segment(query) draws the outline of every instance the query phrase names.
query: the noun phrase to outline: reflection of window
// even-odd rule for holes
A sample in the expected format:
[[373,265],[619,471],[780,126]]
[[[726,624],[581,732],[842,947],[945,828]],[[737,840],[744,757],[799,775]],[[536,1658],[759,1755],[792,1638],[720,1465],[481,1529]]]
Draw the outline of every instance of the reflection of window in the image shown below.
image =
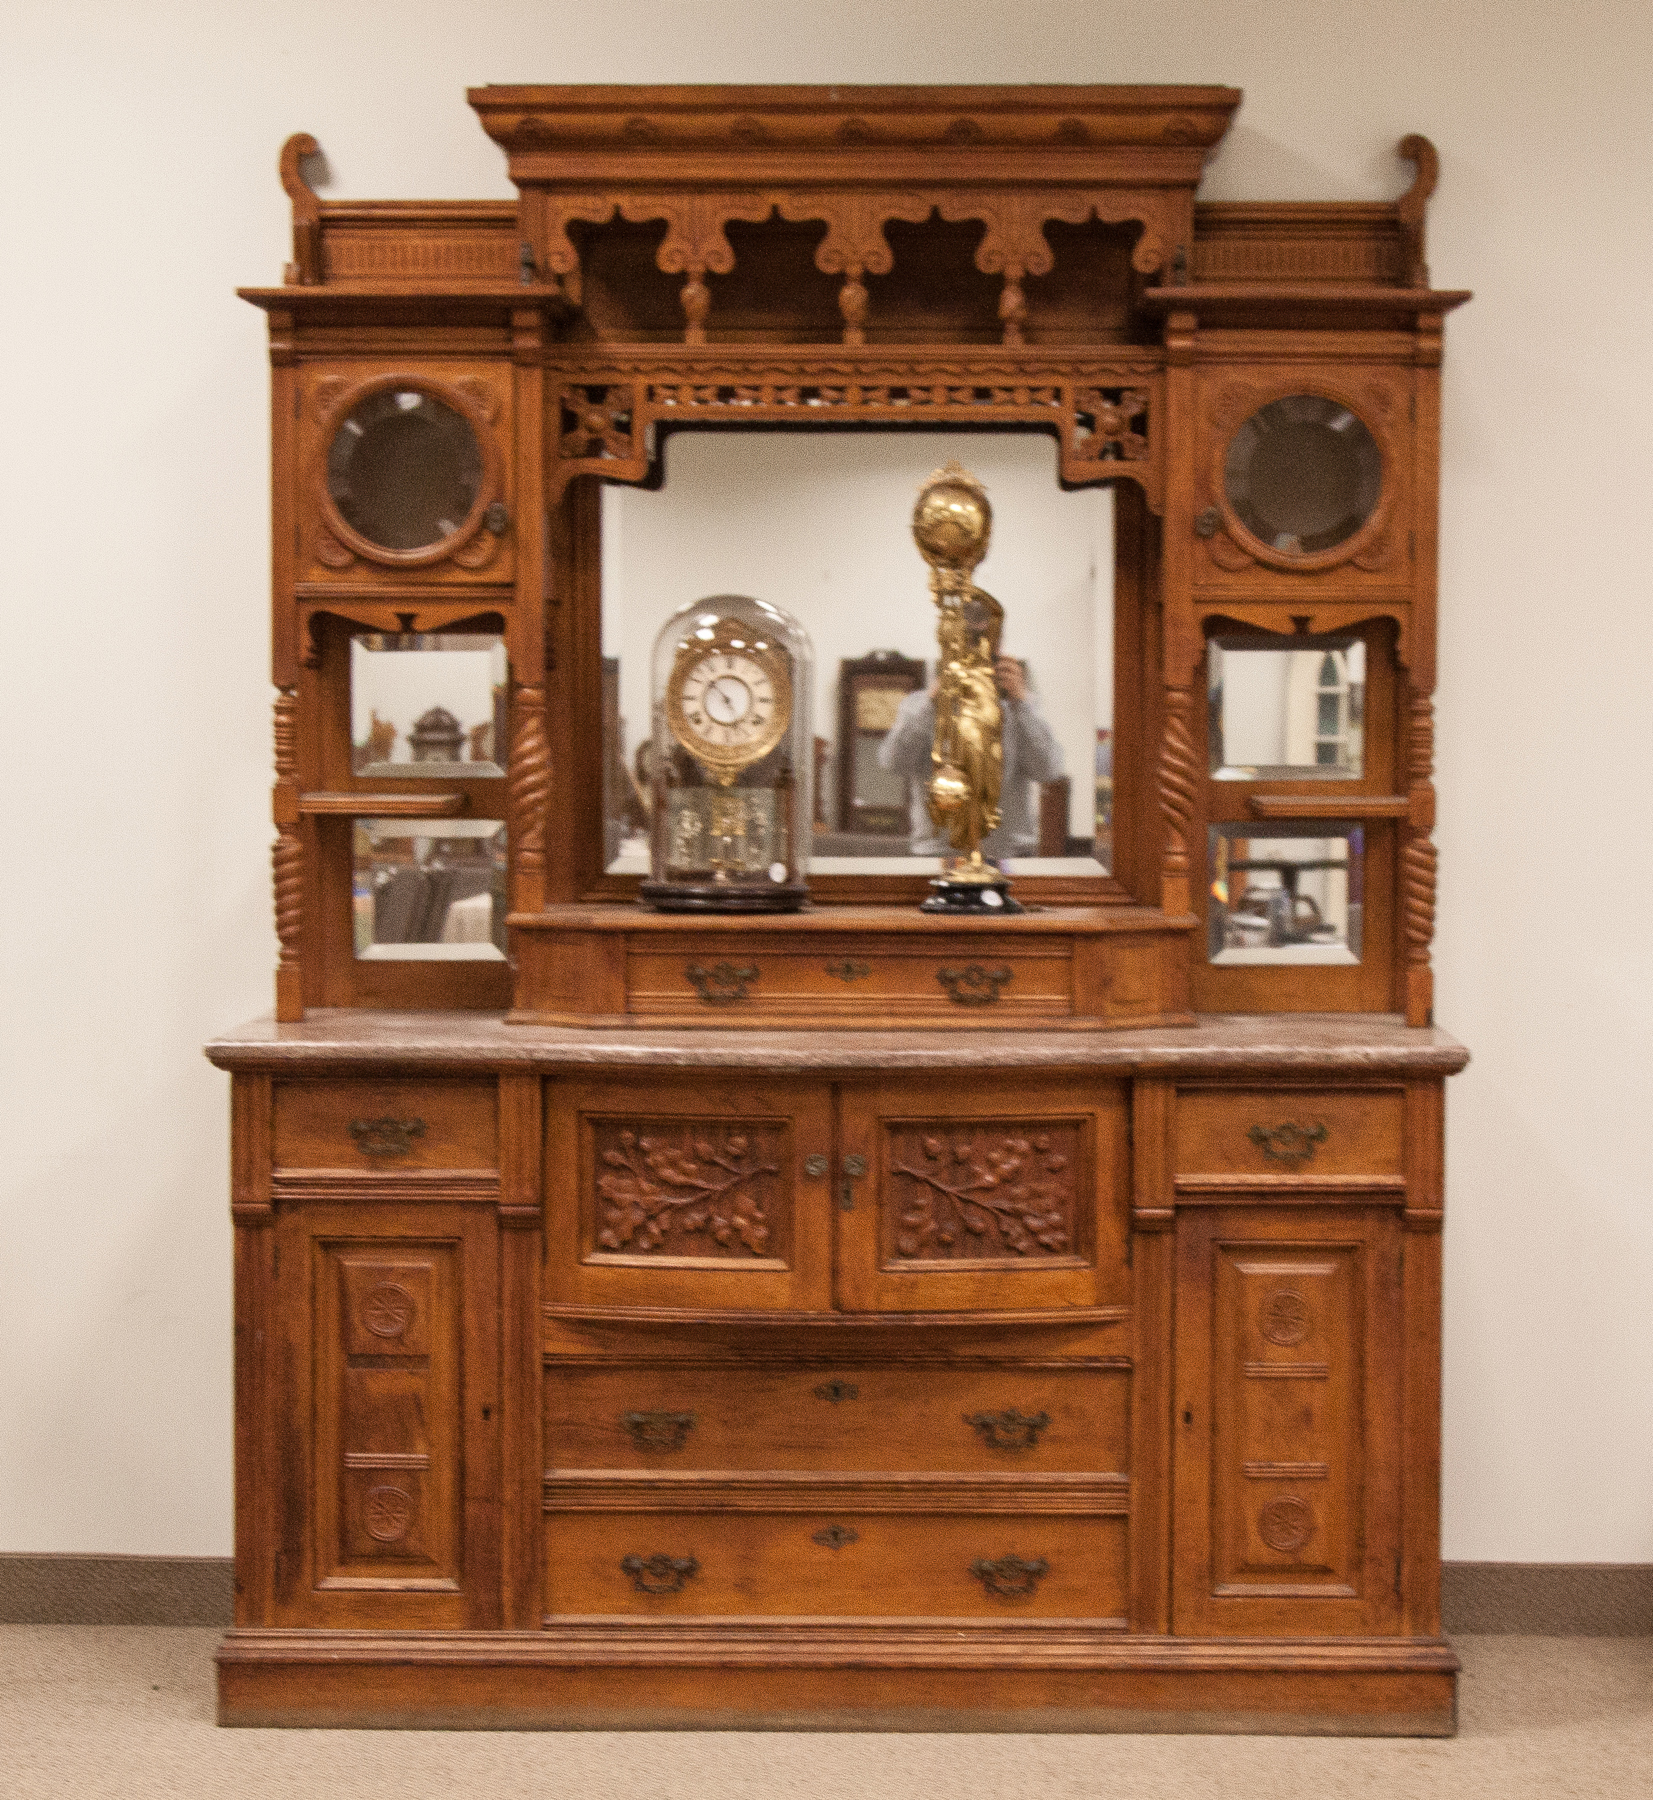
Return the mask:
[[1316,692],[1315,763],[1319,766],[1341,767],[1346,765],[1350,725],[1350,691],[1345,658],[1339,652],[1327,651],[1321,659]]

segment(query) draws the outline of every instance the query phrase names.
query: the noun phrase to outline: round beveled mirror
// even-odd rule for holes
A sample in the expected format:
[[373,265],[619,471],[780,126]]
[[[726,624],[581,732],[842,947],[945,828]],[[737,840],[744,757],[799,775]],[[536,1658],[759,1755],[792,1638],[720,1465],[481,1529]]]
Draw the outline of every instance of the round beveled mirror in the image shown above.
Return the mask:
[[455,537],[469,521],[482,487],[484,467],[482,450],[470,421],[454,407],[428,392],[407,385],[381,389],[360,400],[340,423],[327,452],[327,492],[343,521],[367,543],[389,552],[420,551]]
[[1229,443],[1224,461],[1224,488],[1229,505],[1243,527],[1264,546],[1282,556],[1312,556],[1334,549],[1356,535],[1377,509],[1382,483],[1382,456],[1371,432],[1346,405],[1321,395],[1297,393],[1268,403],[1245,420]]

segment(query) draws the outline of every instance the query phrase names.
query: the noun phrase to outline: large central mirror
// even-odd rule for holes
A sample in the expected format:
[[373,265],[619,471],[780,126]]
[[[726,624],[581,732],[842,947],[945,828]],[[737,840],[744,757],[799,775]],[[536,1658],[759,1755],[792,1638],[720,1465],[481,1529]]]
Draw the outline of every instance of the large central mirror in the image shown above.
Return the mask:
[[783,608],[802,624],[813,646],[811,817],[810,870],[821,875],[937,873],[942,845],[920,793],[929,772],[929,690],[936,677],[936,613],[911,528],[912,505],[926,477],[953,458],[985,484],[994,512],[991,546],[974,579],[1004,606],[1006,764],[1001,831],[983,848],[1014,875],[1101,875],[1111,869],[1114,513],[1111,489],[1061,491],[1055,440],[1039,434],[721,432],[678,432],[665,448],[665,481],[656,492],[614,485],[603,489],[602,554],[606,868],[613,874],[648,874],[651,647],[665,619],[695,598],[741,593]]

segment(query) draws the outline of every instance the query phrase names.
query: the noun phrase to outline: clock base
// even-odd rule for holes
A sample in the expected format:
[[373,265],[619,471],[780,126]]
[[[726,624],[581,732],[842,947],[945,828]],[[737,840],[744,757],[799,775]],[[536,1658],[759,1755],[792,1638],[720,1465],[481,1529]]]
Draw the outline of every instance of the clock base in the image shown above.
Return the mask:
[[662,912],[735,914],[746,913],[782,913],[798,911],[809,899],[808,886],[802,883],[776,884],[720,890],[707,885],[644,881],[639,888],[639,903],[653,910]]
[[959,880],[942,877],[930,882],[930,895],[921,905],[921,911],[927,914],[1005,916],[1021,914],[1025,909],[1010,896],[1008,880],[982,881]]

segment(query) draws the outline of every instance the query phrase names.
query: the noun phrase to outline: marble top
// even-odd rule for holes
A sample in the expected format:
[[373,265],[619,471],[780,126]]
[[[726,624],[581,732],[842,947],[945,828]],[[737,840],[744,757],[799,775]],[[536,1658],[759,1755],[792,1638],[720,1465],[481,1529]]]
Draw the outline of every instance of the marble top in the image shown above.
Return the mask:
[[897,1030],[584,1029],[507,1024],[500,1013],[411,1013],[315,1008],[302,1022],[279,1024],[264,1016],[210,1042],[205,1054],[224,1069],[510,1070],[600,1067],[611,1069],[760,1069],[778,1073],[989,1068],[1157,1073],[1314,1070],[1334,1074],[1451,1074],[1468,1063],[1468,1050],[1438,1028],[1408,1028],[1399,1015],[1349,1014],[1201,1015],[1193,1026],[1089,1032]]

